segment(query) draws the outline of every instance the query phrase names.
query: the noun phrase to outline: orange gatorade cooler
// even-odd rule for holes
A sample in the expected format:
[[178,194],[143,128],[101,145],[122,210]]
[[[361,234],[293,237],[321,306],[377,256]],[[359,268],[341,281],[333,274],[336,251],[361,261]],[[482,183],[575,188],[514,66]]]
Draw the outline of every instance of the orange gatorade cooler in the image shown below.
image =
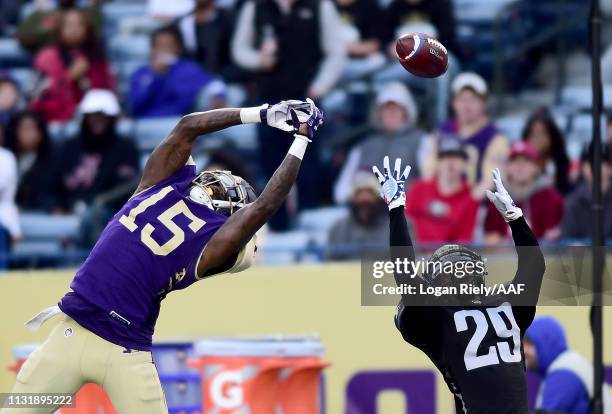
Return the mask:
[[[103,388],[97,384],[89,383],[80,388],[75,397],[75,406],[71,408],[62,408],[57,411],[61,414],[117,414],[109,398]],[[17,374],[28,357],[39,345],[36,344],[17,345],[13,350],[13,355],[16,362],[7,368]]]
[[202,377],[203,413],[213,412],[217,414],[236,414],[246,412],[253,414],[324,414],[324,389],[322,383],[322,370],[330,364],[321,360],[324,349],[318,337],[265,337],[263,338],[232,338],[208,339],[197,342],[194,346],[196,359],[189,361],[190,365],[199,369]]

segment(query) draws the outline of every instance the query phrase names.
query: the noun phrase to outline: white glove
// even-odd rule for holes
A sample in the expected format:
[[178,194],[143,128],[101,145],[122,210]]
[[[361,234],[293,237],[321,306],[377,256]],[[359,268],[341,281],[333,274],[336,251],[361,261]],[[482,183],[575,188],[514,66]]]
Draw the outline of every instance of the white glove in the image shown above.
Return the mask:
[[292,100],[282,101],[274,105],[268,107],[261,111],[261,121],[267,124],[268,126],[282,130],[286,132],[295,132],[299,127],[299,125],[294,126],[292,120],[290,111],[293,110],[298,116],[299,122],[303,123],[307,122],[314,112],[315,108],[314,102],[309,97],[306,101]]
[[373,166],[372,170],[381,185],[381,190],[380,194],[383,199],[388,205],[389,211],[400,206],[404,206],[406,201],[406,197],[404,188],[405,182],[409,175],[411,168],[409,165],[405,167],[404,171],[400,175],[401,165],[401,158],[396,158],[393,176],[390,169],[389,157],[385,155],[383,162],[383,168],[384,174],[381,173],[377,166]]
[[496,189],[495,193],[489,190],[486,191],[487,198],[493,203],[496,208],[507,222],[513,221],[523,216],[522,210],[517,207],[502,183],[500,170],[497,168],[492,171],[493,175],[493,179]]

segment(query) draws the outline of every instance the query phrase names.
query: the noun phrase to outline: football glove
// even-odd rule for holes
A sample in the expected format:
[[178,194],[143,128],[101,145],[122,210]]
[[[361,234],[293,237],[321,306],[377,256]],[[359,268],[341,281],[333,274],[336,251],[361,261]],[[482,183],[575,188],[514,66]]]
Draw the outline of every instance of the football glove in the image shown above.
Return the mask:
[[401,174],[401,159],[397,158],[395,162],[393,175],[390,169],[389,157],[385,155],[383,162],[383,169],[384,173],[381,173],[377,166],[373,166],[372,170],[381,185],[381,190],[380,194],[383,199],[388,205],[389,210],[400,206],[404,206],[406,201],[406,196],[404,188],[406,179],[408,178],[411,168],[408,164]]
[[517,219],[523,215],[522,210],[516,206],[508,192],[503,185],[499,168],[497,168],[492,171],[493,175],[493,179],[496,189],[495,193],[487,189],[486,193],[487,197],[494,205],[506,222],[509,222]]
[[[298,107],[289,109],[291,118],[291,125],[295,128],[294,131],[297,131],[302,123],[307,123],[307,131],[306,136],[310,141],[314,136],[314,134],[321,125],[323,124],[324,118],[323,112],[321,111],[313,104],[313,109],[309,116],[305,119],[305,114],[308,114],[302,108]],[[308,99],[311,103],[313,102],[309,99]]]
[[[311,99],[308,98],[306,101],[292,100],[282,101],[276,104],[262,108],[260,112],[261,121],[271,127],[287,132],[295,132],[299,127],[299,123],[305,123],[314,114],[316,107]],[[299,121],[296,126],[292,118],[291,111],[295,111]]]

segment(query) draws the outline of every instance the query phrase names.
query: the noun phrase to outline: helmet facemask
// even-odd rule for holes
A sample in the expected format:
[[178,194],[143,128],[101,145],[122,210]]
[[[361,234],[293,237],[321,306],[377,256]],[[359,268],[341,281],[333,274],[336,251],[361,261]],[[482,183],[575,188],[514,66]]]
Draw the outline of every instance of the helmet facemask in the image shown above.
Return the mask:
[[229,216],[243,207],[253,202],[257,197],[251,185],[239,176],[232,175],[230,171],[204,171],[197,176],[193,181],[193,185],[190,191],[190,198],[194,201],[206,205],[210,208],[224,215]]

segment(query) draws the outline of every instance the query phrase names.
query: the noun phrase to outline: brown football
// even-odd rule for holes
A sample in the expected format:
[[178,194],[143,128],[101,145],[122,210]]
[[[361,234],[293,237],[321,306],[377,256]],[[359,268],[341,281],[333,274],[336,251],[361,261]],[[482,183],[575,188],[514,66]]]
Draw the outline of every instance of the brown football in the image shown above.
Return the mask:
[[416,76],[428,78],[432,78],[440,76],[446,72],[448,67],[448,53],[445,47],[437,40],[425,34],[419,33],[409,33],[399,38],[396,43],[396,51],[399,61],[405,69]]

